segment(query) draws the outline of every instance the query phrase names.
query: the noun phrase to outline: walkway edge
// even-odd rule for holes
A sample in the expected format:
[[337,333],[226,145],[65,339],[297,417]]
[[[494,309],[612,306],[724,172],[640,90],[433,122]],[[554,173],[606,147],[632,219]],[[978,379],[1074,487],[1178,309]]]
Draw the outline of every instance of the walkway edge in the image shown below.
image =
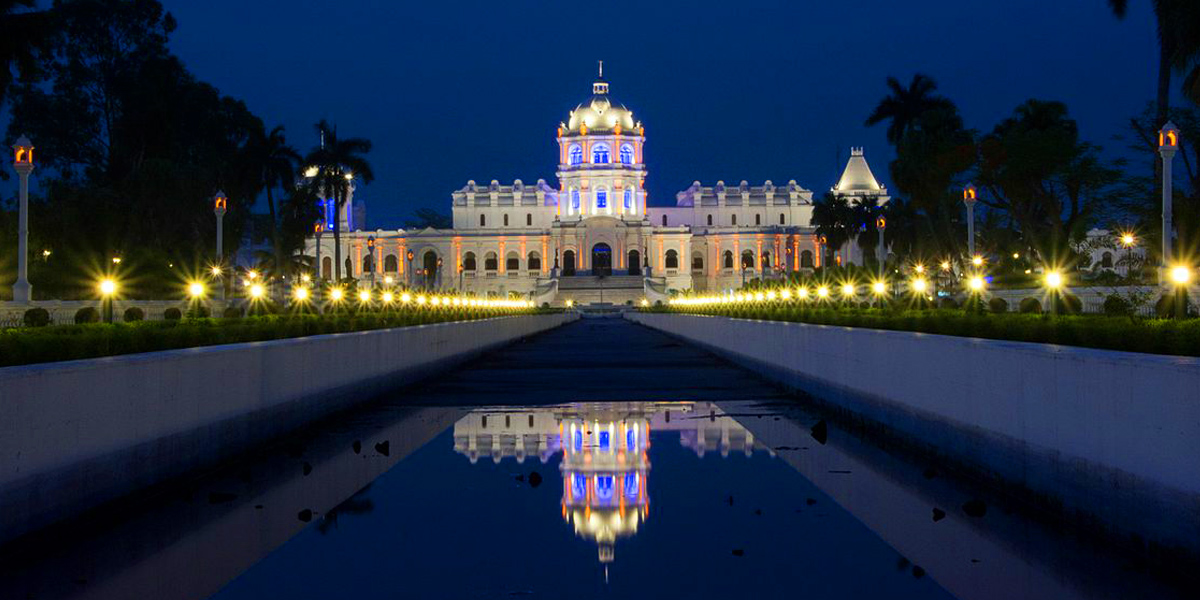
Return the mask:
[[211,465],[378,394],[427,377],[488,351],[579,318],[572,313],[498,318],[178,350],[0,369],[0,515],[0,542],[138,490]]

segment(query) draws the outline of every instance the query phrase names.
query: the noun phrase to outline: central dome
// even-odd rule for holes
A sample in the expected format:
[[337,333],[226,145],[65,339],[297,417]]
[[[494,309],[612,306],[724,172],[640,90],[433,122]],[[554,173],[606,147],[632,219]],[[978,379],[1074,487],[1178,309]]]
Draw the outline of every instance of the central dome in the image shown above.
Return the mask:
[[566,125],[560,125],[560,134],[565,135],[585,135],[591,133],[642,135],[643,129],[640,122],[635,121],[632,111],[621,104],[613,102],[608,94],[608,84],[602,79],[598,79],[593,85],[593,97],[586,103],[578,105],[576,109],[570,112]]

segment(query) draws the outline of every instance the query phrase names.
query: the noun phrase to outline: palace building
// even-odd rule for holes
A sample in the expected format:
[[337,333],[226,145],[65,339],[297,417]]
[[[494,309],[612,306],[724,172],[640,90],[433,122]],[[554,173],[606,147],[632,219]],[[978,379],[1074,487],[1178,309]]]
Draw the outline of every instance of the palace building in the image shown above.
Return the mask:
[[[508,185],[494,180],[483,186],[471,181],[452,194],[453,229],[358,231],[353,201],[347,203],[339,220],[325,203],[325,232],[340,224],[344,273],[365,285],[400,284],[431,289],[454,290],[490,296],[514,296],[552,304],[621,303],[664,300],[674,290],[715,291],[735,289],[750,279],[780,277],[788,272],[817,268],[826,254],[811,224],[813,193],[792,180],[783,185],[717,182],[709,187],[697,181],[677,194],[674,207],[649,206],[644,188],[646,129],[630,109],[613,98],[601,73],[588,100],[577,106],[557,128],[557,185],[539,179],[529,186],[519,179]],[[855,148],[832,193],[881,205],[889,199],[887,191],[874,177],[860,148]],[[306,255],[318,257],[321,277],[333,278],[334,237],[327,233],[308,239]],[[852,244],[837,250],[835,260],[860,262],[862,253]]]

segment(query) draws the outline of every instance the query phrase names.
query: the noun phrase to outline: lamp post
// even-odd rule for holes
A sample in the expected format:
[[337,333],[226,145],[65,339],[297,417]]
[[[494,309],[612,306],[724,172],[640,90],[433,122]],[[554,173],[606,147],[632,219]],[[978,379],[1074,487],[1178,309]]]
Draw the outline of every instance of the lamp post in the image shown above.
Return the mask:
[[884,276],[884,264],[886,256],[886,251],[884,245],[884,232],[886,225],[886,219],[882,215],[877,218],[876,224],[878,235],[877,259],[878,263],[878,274],[881,281]]
[[18,265],[18,277],[13,286],[13,300],[18,303],[29,303],[32,298],[32,287],[28,280],[28,186],[29,176],[33,169],[33,152],[34,148],[27,136],[21,136],[14,145],[14,169],[19,175]]
[[968,240],[968,255],[974,258],[975,254],[974,213],[974,206],[977,200],[977,190],[972,184],[968,184],[963,191],[963,201],[967,210]]
[[323,227],[323,223],[319,222],[314,225],[315,249],[315,263],[314,268],[319,284],[323,279],[323,275],[321,261],[321,247],[320,240]]
[[1178,149],[1179,131],[1173,123],[1167,122],[1159,133],[1159,152],[1163,161],[1162,176],[1162,265],[1159,271],[1160,275],[1160,284],[1164,286],[1167,282],[1166,273],[1173,261],[1172,252],[1172,163],[1174,155]]
[[439,257],[436,264],[435,283],[434,282],[435,289],[440,289],[441,287],[442,274],[443,258]]
[[1131,233],[1123,233],[1120,239],[1121,244],[1126,250],[1126,275],[1132,283],[1132,247],[1135,245],[1136,239]]
[[[214,214],[216,218],[216,265],[223,265],[223,218],[227,209],[227,198],[222,191],[218,191],[214,197]],[[224,285],[221,286],[221,299],[224,300],[225,294]]]
[[374,236],[369,236],[367,241],[368,251],[370,258],[370,264],[371,268],[370,275],[370,287],[375,288],[375,273],[377,269],[375,253],[375,240]]
[[407,272],[408,286],[411,289],[413,286],[414,277],[413,276],[412,264],[414,257],[414,253],[411,249],[407,251],[406,255],[408,266]]

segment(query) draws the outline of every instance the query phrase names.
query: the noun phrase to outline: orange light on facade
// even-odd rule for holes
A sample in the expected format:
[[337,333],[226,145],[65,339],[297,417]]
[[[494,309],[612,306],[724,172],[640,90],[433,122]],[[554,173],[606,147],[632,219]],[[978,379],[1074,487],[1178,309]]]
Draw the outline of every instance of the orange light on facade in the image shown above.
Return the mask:
[[1159,132],[1159,137],[1158,144],[1160,148],[1169,147],[1178,147],[1178,131],[1173,128],[1165,128]]
[[877,228],[881,230],[885,229],[886,225],[886,220],[883,216],[879,216],[876,222]]
[[963,189],[963,198],[964,202],[970,203],[974,203],[977,199],[977,190],[973,185],[969,184]]
[[16,141],[13,147],[14,151],[14,164],[19,165],[32,165],[33,161],[33,155],[34,147],[28,137],[23,136]]

